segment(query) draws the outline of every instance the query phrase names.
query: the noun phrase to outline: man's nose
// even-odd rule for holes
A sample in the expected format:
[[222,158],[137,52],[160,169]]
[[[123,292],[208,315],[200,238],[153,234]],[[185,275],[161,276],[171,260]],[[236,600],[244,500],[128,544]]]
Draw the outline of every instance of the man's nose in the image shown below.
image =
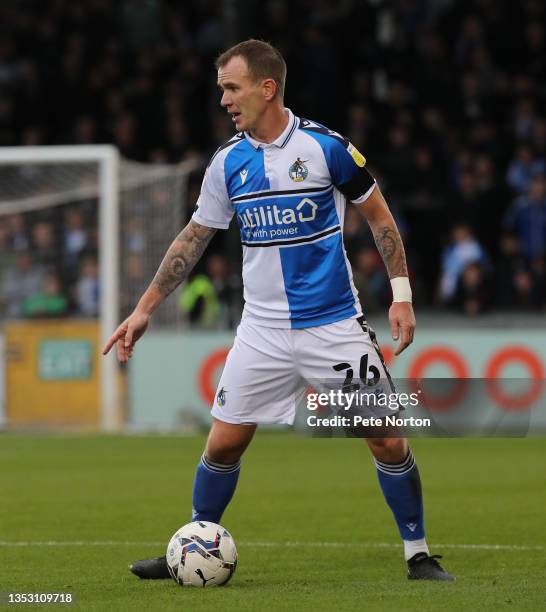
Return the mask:
[[221,106],[225,108],[229,107],[232,103],[232,102],[229,97],[229,95],[225,92],[224,92],[221,99]]

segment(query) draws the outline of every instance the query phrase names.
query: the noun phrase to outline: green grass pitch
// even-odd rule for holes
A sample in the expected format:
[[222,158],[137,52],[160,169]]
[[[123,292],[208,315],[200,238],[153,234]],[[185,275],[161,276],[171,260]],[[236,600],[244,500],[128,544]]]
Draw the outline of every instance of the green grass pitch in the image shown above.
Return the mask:
[[235,537],[241,561],[231,583],[225,588],[196,589],[179,587],[172,581],[139,581],[126,569],[132,560],[161,554],[172,533],[188,520],[194,468],[203,446],[204,437],[148,436],[33,436],[4,434],[0,436],[0,592],[73,592],[76,600],[73,610],[337,610],[540,610],[546,606],[546,439],[413,440],[412,444],[424,485],[428,537],[433,553],[444,554],[443,564],[459,578],[455,584],[408,582],[394,522],[383,501],[369,454],[361,440],[303,438],[290,433],[260,432],[245,456],[238,491],[222,522]]

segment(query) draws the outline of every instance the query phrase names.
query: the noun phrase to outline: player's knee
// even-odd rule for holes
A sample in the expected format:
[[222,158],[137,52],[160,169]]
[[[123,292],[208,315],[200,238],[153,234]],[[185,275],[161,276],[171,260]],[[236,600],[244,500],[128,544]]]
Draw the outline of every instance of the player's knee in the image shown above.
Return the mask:
[[394,463],[402,461],[406,458],[408,451],[408,446],[406,438],[388,438],[373,438],[367,440],[368,445],[373,454],[378,460],[390,463]]
[[215,422],[209,436],[205,450],[205,456],[211,461],[218,463],[230,465],[239,461],[251,440],[256,427],[248,426],[238,426],[222,424]]
[[204,453],[207,460],[217,463],[227,465],[232,465],[239,461],[245,449],[239,446],[213,446],[207,445]]

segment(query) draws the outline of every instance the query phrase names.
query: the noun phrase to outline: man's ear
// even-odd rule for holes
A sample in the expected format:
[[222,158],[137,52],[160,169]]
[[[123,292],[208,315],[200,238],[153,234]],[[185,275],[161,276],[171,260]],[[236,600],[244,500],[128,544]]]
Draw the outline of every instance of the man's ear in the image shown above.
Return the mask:
[[262,83],[265,98],[268,102],[275,98],[277,91],[277,84],[274,79],[268,78],[270,79],[265,79]]

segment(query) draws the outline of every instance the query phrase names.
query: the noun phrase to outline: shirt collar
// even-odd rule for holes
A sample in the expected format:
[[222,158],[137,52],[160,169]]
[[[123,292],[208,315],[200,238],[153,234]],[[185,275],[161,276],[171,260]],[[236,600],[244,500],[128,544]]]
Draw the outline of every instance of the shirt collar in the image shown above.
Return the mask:
[[291,137],[297,126],[298,122],[298,118],[294,115],[290,109],[286,108],[284,109],[288,114],[288,123],[284,131],[271,143],[266,143],[253,139],[248,132],[243,132],[246,138],[255,149],[259,149],[259,148],[275,146],[279,148],[283,148]]

